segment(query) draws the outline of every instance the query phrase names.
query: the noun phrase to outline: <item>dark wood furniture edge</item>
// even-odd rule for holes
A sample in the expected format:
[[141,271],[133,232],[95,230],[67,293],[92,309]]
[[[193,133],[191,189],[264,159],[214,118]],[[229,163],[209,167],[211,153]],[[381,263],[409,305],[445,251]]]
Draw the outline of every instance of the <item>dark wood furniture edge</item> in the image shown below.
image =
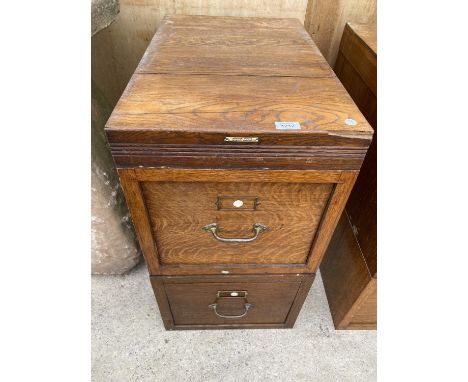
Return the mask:
[[362,330],[377,329],[377,323],[374,324],[357,322],[353,322],[354,317],[356,313],[363,305],[367,303],[367,300],[372,293],[376,293],[377,284],[377,280],[371,277],[371,278],[359,295],[358,297],[351,307],[348,312],[337,326],[336,329],[347,330],[357,330],[364,329]]
[[[354,30],[352,25],[346,25],[340,47],[335,69],[338,77],[359,106],[362,113],[372,123],[374,130],[374,139],[369,148],[358,177],[325,255],[321,267],[322,277],[334,323],[336,329],[375,329],[376,325],[370,323],[376,318],[372,312],[375,302],[374,298],[369,298],[372,292],[375,293],[376,281],[371,273],[372,257],[369,264],[365,255],[372,254],[371,250],[373,231],[368,229],[373,223],[371,208],[376,201],[372,196],[373,183],[363,180],[372,176],[369,166],[369,161],[375,160],[376,130],[376,95],[377,91],[376,72],[376,53],[358,33]],[[358,241],[358,233],[363,237],[364,241]],[[355,221],[350,220],[349,212]]]
[[[377,72],[377,53],[373,51],[361,37],[355,32],[348,22],[345,27],[340,45],[339,52],[343,57],[356,72],[361,79],[367,86],[370,91],[377,97],[377,78],[371,73],[367,74],[360,68],[355,66],[358,64],[352,57],[350,57],[354,49],[359,50],[363,57],[362,60],[368,60],[368,65],[375,66],[375,75]],[[359,64],[363,65],[365,64],[360,63]]]
[[[359,40],[362,44],[362,46],[366,48],[370,54],[376,57],[377,57],[377,52],[375,52],[359,34],[354,30],[353,25],[356,25],[356,23],[351,22],[347,22],[345,26],[345,30],[346,29],[350,32],[352,36]],[[373,24],[368,24],[371,25],[375,25]]]
[[164,326],[166,330],[173,330],[175,326],[174,321],[167,296],[165,290],[163,279],[162,277],[150,276],[151,283],[156,299]]
[[[345,210],[343,211],[332,238],[330,245],[327,249],[320,267],[324,286],[334,325],[337,330],[342,329],[347,329],[355,313],[364,302],[365,300],[361,299],[361,295],[373,278],[368,269],[363,255],[352,231],[351,224]],[[337,261],[339,266],[334,265]]]
[[159,270],[159,264],[157,250],[153,237],[147,209],[143,199],[140,185],[134,178],[133,171],[129,171],[117,169],[120,181],[131,216],[134,223],[134,227],[137,235],[140,246],[150,274],[157,274]]
[[300,286],[292,305],[285,322],[285,328],[292,328],[294,325],[299,314],[310,289],[315,278],[315,273],[311,273],[313,274],[304,275],[304,278]]
[[332,237],[334,229],[338,222],[346,204],[349,195],[357,178],[359,171],[348,171],[342,173],[340,177],[340,183],[337,183],[325,212],[325,217],[321,220],[315,240],[310,252],[308,262],[308,266],[311,272],[315,273],[317,270],[325,254],[325,252]]

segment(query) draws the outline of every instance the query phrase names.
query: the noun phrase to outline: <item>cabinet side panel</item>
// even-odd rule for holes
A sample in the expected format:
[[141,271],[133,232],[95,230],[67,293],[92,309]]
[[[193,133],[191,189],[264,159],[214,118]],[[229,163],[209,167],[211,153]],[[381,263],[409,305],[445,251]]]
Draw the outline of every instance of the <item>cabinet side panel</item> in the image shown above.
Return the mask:
[[372,279],[367,285],[365,289],[356,303],[356,307],[353,316],[350,321],[348,325],[347,329],[377,329],[377,279]]
[[334,234],[323,261],[320,267],[322,278],[334,324],[337,329],[345,329],[352,318],[352,310],[354,305],[365,288],[370,281],[371,277],[350,226],[346,213],[343,213]]

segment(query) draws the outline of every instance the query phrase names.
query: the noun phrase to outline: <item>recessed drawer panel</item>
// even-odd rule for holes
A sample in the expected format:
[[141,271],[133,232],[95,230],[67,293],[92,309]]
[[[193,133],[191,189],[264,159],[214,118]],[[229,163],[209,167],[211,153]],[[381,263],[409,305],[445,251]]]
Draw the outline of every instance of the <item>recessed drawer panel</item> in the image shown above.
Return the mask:
[[[203,276],[153,276],[152,281],[158,300],[166,325],[184,328],[209,326],[218,327],[239,327],[251,325],[260,325],[280,327],[293,324],[314,276],[310,274],[293,275],[213,276],[209,277]],[[298,309],[291,309],[296,305]]]
[[233,264],[305,264],[322,216],[332,191],[334,184],[247,182],[152,182],[146,181],[141,183],[142,194],[148,213],[153,235],[162,265]]

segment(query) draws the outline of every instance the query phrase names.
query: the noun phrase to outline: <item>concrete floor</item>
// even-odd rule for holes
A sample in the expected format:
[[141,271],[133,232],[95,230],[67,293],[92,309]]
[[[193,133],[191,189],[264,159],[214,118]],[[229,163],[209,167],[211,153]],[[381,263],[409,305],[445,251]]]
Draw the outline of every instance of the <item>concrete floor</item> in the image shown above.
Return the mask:
[[128,382],[139,381],[191,382],[228,381],[376,381],[376,331],[335,331],[333,325],[320,275],[316,279],[293,329],[248,330],[168,331],[164,329],[144,265],[140,265],[127,276],[92,276],[92,381]]

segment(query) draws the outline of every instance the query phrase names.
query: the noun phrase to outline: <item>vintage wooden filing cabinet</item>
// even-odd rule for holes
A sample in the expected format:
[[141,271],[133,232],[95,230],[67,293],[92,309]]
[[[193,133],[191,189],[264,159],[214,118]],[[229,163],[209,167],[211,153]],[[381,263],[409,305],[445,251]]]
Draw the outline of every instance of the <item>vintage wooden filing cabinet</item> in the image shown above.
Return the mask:
[[152,284],[166,329],[239,328],[280,328],[293,326],[356,178],[374,133],[297,19],[284,19],[192,16],[176,15],[166,18],[154,37],[109,120],[106,129],[109,143],[149,272]]
[[337,329],[376,329],[377,323],[377,161],[377,52],[376,25],[347,24],[344,31],[335,68],[335,72],[363,114],[374,129],[375,133],[354,188],[339,222],[320,268],[323,281],[334,323]]

